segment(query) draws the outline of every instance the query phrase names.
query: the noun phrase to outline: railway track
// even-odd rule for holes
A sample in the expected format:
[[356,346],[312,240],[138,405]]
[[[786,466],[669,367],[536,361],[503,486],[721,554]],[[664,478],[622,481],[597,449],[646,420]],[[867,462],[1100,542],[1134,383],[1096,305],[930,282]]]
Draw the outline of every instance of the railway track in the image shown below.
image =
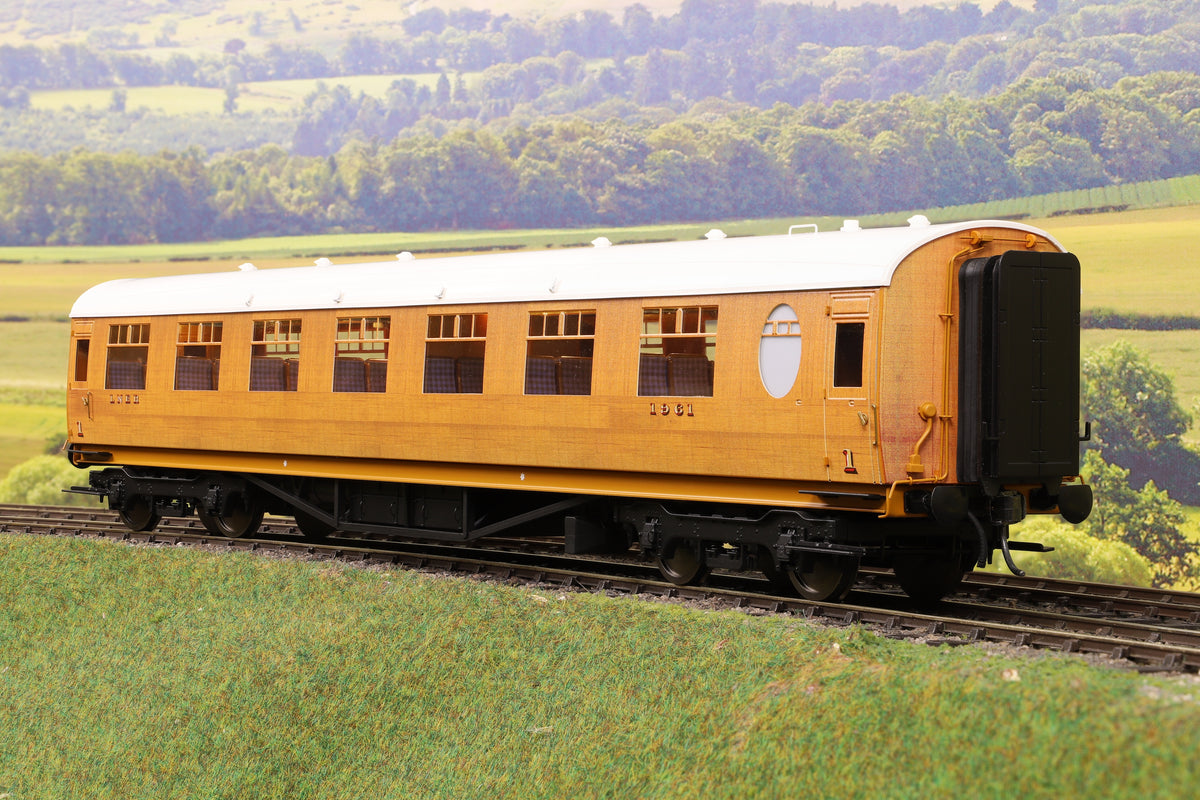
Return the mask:
[[130,533],[109,510],[0,505],[0,533],[34,535],[89,536],[149,544],[236,549],[289,556],[345,560],[477,576],[515,583],[669,599],[760,613],[788,614],[832,625],[861,624],[890,637],[915,639],[934,644],[994,643],[1097,656],[1147,671],[1200,672],[1200,594],[973,572],[959,593],[930,608],[919,608],[902,593],[888,572],[865,572],[845,603],[821,603],[770,594],[766,581],[743,575],[714,573],[705,585],[682,587],[664,582],[655,566],[640,560],[565,555],[553,539],[498,539],[466,546],[340,539],[312,542],[303,539],[289,518],[268,519],[255,539],[216,538],[193,519],[165,519],[156,532]]

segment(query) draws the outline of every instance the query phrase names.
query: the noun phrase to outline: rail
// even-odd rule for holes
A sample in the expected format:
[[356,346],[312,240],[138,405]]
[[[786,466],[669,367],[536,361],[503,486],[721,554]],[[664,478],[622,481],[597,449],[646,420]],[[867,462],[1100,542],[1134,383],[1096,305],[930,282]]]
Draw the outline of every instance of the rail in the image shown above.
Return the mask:
[[971,573],[960,593],[930,608],[920,608],[902,594],[887,571],[865,571],[846,603],[813,602],[769,593],[765,580],[747,575],[714,573],[706,585],[682,587],[662,581],[656,567],[632,552],[626,557],[566,556],[559,538],[495,539],[460,545],[331,538],[317,542],[304,540],[290,518],[268,518],[258,538],[225,540],[211,535],[196,520],[165,520],[157,532],[130,533],[109,510],[0,505],[0,534],[94,537],[137,544],[164,544],[291,555],[364,564],[378,563],[530,585],[701,603],[705,606],[798,616],[833,626],[856,624],[870,627],[882,635],[939,644],[995,643],[1097,656],[1146,671],[1200,672],[1200,594],[1137,587]]

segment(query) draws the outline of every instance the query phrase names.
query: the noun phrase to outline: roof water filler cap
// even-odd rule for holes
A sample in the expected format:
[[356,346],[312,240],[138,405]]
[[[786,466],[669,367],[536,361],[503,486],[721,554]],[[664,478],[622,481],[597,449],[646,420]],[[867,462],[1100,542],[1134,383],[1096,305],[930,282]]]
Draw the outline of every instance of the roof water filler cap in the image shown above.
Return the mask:
[[858,219],[845,219],[840,230],[844,232],[854,232],[862,230]]
[[705,234],[705,238],[711,241],[727,239],[727,235],[723,231],[713,228]]
[[929,220],[925,215],[917,214],[907,219],[907,222],[910,227],[927,227],[931,224]]
[[415,256],[409,251],[404,251],[395,255],[398,261],[410,261],[415,259]]
[[594,247],[598,248],[611,247],[613,243],[606,237],[600,236],[590,242]]
[[257,267],[253,263],[249,262],[246,262],[238,266],[238,270],[245,272],[252,271],[256,271]]
[[325,257],[321,257],[314,261],[314,265],[318,267],[328,267],[333,265],[333,263],[330,259]]

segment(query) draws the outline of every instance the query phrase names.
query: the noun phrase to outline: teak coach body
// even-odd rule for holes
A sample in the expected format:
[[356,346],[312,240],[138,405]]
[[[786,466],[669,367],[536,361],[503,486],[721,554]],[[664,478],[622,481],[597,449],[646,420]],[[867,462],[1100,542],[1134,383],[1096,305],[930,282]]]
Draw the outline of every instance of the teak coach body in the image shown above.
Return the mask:
[[230,537],[251,533],[265,512],[294,514],[305,534],[364,533],[463,541],[536,523],[561,522],[569,552],[625,549],[635,542],[677,583],[698,579],[708,568],[756,569],[814,599],[841,596],[862,563],[893,566],[910,594],[937,598],[1007,542],[1008,527],[1030,513],[1057,513],[1079,522],[1091,507],[1090,490],[1078,480],[1079,264],[1049,236],[1029,226],[993,221],[934,226],[916,218],[907,228],[794,233],[780,236],[629,245],[432,259],[265,270],[108,282],[86,292],[73,307],[68,407],[70,457],[78,467],[95,467],[88,491],[105,497],[131,528],[152,528],[161,516],[197,513],[210,530]]

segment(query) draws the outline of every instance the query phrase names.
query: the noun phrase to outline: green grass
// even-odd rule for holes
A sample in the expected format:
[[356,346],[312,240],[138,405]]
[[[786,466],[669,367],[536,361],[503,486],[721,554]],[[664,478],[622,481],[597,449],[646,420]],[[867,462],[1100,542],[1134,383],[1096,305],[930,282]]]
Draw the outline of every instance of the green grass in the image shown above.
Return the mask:
[[[127,261],[116,263],[56,263],[24,264],[0,263],[0,283],[5,289],[0,295],[0,319],[29,319],[38,322],[57,322],[65,325],[74,301],[88,288],[104,281],[122,278],[151,277],[232,269],[240,262],[233,261],[222,264],[205,261],[165,261]],[[66,364],[66,342],[64,338],[59,362]]]
[[1079,257],[1082,265],[1082,306],[1087,309],[1103,309],[1150,314],[1197,316],[1196,271],[1200,261],[1196,247],[1196,233],[1200,220],[1200,204],[1175,208],[1056,218],[1034,222],[1043,226]]
[[108,542],[0,536],[0,792],[15,798],[316,797],[492,798],[625,797],[652,798],[847,797],[1175,796],[1195,779],[1194,754],[1200,743],[1200,691],[1196,685],[1089,667],[1079,659],[1049,656],[1025,659],[894,642],[857,628],[828,629],[797,620],[695,611],[667,604],[522,589],[414,574],[168,548],[134,549]]
[[65,390],[69,324],[62,322],[36,321],[32,322],[0,322],[0,476],[6,475],[12,467],[43,452],[48,438],[65,431]]
[[66,428],[65,407],[57,408],[45,405],[28,405],[0,401],[0,477],[6,475],[11,468],[45,451],[48,439],[57,435],[65,435]]
[[[232,270],[248,260],[263,268],[309,265],[318,257],[330,256],[340,263],[375,258],[387,260],[406,250],[422,257],[481,251],[496,248],[537,250],[558,247],[585,246],[601,234],[616,242],[690,238],[701,238],[713,225],[694,223],[623,228],[370,234],[349,234],[263,238],[221,242],[112,246],[0,247],[0,318],[15,316],[65,320],[75,299],[89,287],[106,280]],[[734,221],[722,226],[730,234],[782,233],[788,229],[786,220]]]
[[[46,392],[65,389],[69,336],[69,324],[65,322],[44,321],[12,322],[0,322],[0,380],[0,400],[20,396],[27,402],[38,403],[40,395]],[[61,403],[61,396],[56,401]]]
[[[268,237],[231,241],[136,245],[18,246],[0,247],[0,266],[16,276],[27,270],[26,264],[59,264],[76,265],[89,262],[112,264],[198,260],[215,260],[214,269],[234,268],[239,262],[252,259],[295,259],[343,255],[374,254],[389,257],[404,250],[428,254],[477,251],[493,248],[540,248],[586,245],[598,236],[606,236],[615,243],[653,239],[701,238],[714,225],[703,223],[678,223],[617,228],[477,230],[418,233],[364,233]],[[787,232],[790,220],[734,220],[720,226],[727,232],[734,235]],[[835,221],[828,219],[823,227],[828,228]]]
[[[928,209],[922,213],[935,220],[1003,219],[1026,218],[1056,219],[1066,216],[1079,216],[1153,208],[1160,209],[1200,203],[1200,175],[1193,174],[1171,178],[1110,185],[1088,189],[1060,191],[1052,193]],[[899,224],[906,216],[902,211],[877,216],[893,220],[892,224]]]

